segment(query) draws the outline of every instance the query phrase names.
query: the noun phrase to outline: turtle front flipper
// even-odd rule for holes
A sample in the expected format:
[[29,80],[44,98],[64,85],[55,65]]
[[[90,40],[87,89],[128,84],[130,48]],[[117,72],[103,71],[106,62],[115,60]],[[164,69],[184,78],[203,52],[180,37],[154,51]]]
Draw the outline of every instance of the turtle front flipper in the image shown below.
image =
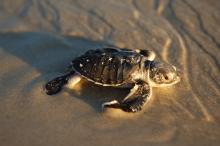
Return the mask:
[[135,51],[140,54],[148,58],[147,59],[147,60],[152,61],[154,60],[156,55],[154,51],[149,50],[137,49]]
[[120,108],[124,111],[129,112],[137,112],[141,110],[142,110],[143,105],[144,105],[151,95],[151,90],[150,86],[146,83],[140,82],[141,83],[136,83],[134,87],[131,89],[130,93],[126,96],[122,102],[117,102],[119,101],[114,100],[110,102],[107,102],[103,104],[103,107],[116,108]]
[[75,72],[73,71],[69,72],[68,73],[61,76],[57,77],[50,81],[46,83],[45,87],[46,93],[46,94],[51,95],[58,93],[60,90],[61,92],[62,87],[66,84],[68,83],[69,78],[73,75],[74,75]]

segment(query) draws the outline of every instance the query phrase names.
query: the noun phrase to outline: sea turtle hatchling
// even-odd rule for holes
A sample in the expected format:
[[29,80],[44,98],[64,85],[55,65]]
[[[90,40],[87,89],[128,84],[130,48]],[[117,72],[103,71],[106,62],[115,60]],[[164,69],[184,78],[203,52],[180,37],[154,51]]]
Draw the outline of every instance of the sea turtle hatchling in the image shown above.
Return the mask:
[[54,79],[45,84],[45,89],[47,94],[50,95],[58,93],[64,85],[70,86],[69,85],[73,86],[81,80],[82,77],[96,84],[104,86],[108,86],[126,88],[130,87],[131,88],[130,92],[124,99],[120,101],[116,99],[109,102],[103,103],[103,107],[119,108],[127,112],[137,112],[141,110],[143,106],[150,98],[152,94],[152,87],[161,87],[173,85],[180,81],[176,68],[172,65],[166,63],[154,61],[155,55],[154,51],[144,50],[135,50],[123,49],[112,47],[107,47],[102,49],[90,50],[78,57],[73,60],[68,68],[69,71],[65,74]]

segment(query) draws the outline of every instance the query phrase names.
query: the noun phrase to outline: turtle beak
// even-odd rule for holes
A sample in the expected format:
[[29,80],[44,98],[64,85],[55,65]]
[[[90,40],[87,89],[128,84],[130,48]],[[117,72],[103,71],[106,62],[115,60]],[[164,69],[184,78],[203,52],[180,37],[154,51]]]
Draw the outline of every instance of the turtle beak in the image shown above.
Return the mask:
[[174,65],[173,67],[176,72],[176,76],[177,74],[176,79],[176,83],[178,83],[181,79],[181,73],[179,69],[177,69]]
[[176,83],[180,82],[181,80],[180,76],[177,76],[176,79]]
[[176,72],[177,70],[175,66],[174,65],[173,67]]
[[176,71],[177,77],[177,82],[181,81],[181,77],[182,73],[181,74],[180,70],[178,70]]

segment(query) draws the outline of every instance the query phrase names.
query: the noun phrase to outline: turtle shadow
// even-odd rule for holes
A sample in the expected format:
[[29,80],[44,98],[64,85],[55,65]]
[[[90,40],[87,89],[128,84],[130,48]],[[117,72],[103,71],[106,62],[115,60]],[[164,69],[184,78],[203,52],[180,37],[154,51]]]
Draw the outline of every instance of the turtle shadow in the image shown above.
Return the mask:
[[121,100],[129,93],[130,89],[115,88],[113,87],[106,87],[98,85],[95,84],[84,79],[75,85],[74,89],[64,89],[67,93],[82,100],[90,105],[98,112],[102,112],[102,105],[104,102],[108,102],[116,99],[117,100]]
[[63,70],[73,58],[80,55],[87,51],[87,50],[110,45],[103,41],[96,41],[81,37],[75,36],[62,36],[51,33],[35,32],[24,32],[22,33],[8,32],[6,33],[0,33],[0,47],[4,52],[14,56],[18,58],[28,64],[39,72],[40,72],[42,76],[50,72],[59,72]]
[[[104,46],[114,46],[102,41],[96,41],[85,38],[74,36],[62,36],[54,34],[49,33],[37,32],[28,32],[16,33],[9,32],[5,33],[0,33],[0,50],[7,56],[13,56],[20,60],[38,72],[39,72],[39,76],[27,83],[22,91],[24,93],[36,86],[32,86],[43,80],[42,90],[45,83],[51,79],[63,73],[71,60],[77,56],[81,55],[89,49],[100,48]],[[67,92],[76,97],[91,105],[95,110],[100,111],[102,103],[119,97],[125,96],[126,90],[114,89],[116,88],[98,86],[84,81],[80,83],[80,90],[75,90]],[[10,77],[5,77],[3,82],[10,80]],[[14,87],[16,84],[16,80],[15,82]],[[41,91],[43,94],[45,93]]]

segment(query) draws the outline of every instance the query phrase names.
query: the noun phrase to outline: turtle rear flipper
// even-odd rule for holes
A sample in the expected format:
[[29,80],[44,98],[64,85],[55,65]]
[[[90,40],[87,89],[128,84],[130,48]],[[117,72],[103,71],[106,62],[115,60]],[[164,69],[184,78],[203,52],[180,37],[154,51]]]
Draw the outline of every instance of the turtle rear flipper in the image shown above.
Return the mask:
[[46,83],[45,88],[46,92],[48,95],[52,95],[58,93],[60,90],[61,92],[62,87],[66,84],[67,84],[69,79],[75,72],[73,71],[69,72],[67,74],[57,77],[50,81]]
[[116,108],[120,108],[125,111],[128,112],[137,112],[141,110],[142,110],[143,105],[144,105],[151,95],[151,89],[147,83],[136,83],[136,85],[132,88],[130,92],[121,103],[115,100],[111,101],[112,102],[107,102],[103,104],[103,107]]

